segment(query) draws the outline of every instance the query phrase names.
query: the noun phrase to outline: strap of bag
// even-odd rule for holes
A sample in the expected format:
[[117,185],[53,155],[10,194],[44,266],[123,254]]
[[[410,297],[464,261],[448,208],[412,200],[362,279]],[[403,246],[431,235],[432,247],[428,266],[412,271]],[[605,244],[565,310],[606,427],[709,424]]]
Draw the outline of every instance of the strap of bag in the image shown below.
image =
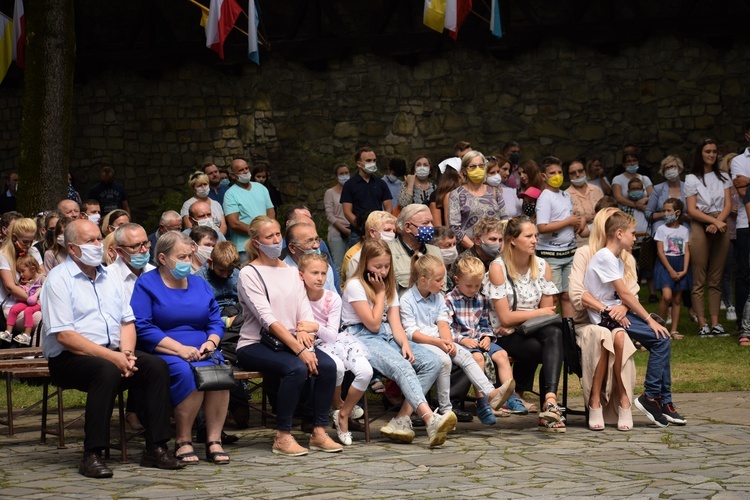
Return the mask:
[[514,300],[514,303],[511,309],[511,311],[516,311],[517,307],[517,297],[514,280],[510,277],[510,273],[506,270],[508,269],[504,267],[507,280],[509,281],[512,287]]
[[262,276],[254,265],[250,264],[248,266],[252,268],[258,276],[260,280],[263,285],[265,294],[270,306],[270,300],[267,287],[264,280]]

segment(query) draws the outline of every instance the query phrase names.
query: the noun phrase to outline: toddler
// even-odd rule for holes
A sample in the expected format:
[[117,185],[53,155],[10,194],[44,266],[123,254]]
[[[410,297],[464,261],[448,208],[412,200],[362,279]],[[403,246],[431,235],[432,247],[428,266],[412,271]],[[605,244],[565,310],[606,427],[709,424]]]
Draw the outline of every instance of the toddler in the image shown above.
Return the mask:
[[[33,314],[42,309],[39,303],[38,305],[39,296],[44,279],[41,267],[34,256],[27,254],[18,258],[16,264],[16,268],[20,278],[20,285],[27,293],[29,298],[24,302],[20,302],[11,307],[7,320],[9,331],[13,328],[20,313],[24,311],[24,332],[19,334],[12,338],[16,343],[24,345],[30,345],[31,341],[31,334],[34,324]],[[11,332],[6,330],[0,333],[0,339],[10,343],[11,340]]]

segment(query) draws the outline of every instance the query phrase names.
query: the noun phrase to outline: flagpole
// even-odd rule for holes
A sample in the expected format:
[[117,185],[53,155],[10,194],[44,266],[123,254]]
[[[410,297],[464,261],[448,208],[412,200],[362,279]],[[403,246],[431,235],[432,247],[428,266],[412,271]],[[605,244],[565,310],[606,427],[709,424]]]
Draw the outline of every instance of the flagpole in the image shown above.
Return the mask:
[[[195,0],[188,0],[188,1],[197,6],[201,8],[203,11],[208,12],[209,8],[199,2]],[[232,28],[237,30],[246,36],[249,36],[248,33],[235,25]],[[245,14],[245,17],[247,17],[247,14]],[[243,13],[244,15],[244,11],[242,11]]]
[[[260,45],[268,46],[267,42],[263,36],[260,32],[260,30],[259,29],[257,34],[258,38],[258,41]],[[245,11],[240,5],[240,8],[242,13],[248,21],[248,26],[250,22],[250,21],[249,17]]]

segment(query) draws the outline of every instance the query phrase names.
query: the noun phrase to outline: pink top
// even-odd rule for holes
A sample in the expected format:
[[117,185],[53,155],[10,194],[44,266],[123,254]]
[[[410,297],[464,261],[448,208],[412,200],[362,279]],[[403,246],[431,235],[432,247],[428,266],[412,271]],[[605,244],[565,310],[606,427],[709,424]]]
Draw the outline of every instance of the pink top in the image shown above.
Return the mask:
[[319,329],[317,335],[318,338],[327,343],[332,343],[336,341],[340,325],[342,304],[341,297],[337,294],[329,290],[324,290],[324,295],[319,301],[311,301],[310,304],[315,320],[319,325]]
[[244,322],[240,332],[240,338],[237,349],[260,342],[260,331],[261,327],[267,328],[276,321],[280,323],[291,332],[296,332],[297,321],[315,321],[306,293],[304,285],[300,278],[298,269],[284,265],[280,267],[254,266],[260,273],[267,288],[270,301],[270,305],[266,297],[264,286],[256,272],[248,265],[240,270],[238,285],[238,296],[243,312]]

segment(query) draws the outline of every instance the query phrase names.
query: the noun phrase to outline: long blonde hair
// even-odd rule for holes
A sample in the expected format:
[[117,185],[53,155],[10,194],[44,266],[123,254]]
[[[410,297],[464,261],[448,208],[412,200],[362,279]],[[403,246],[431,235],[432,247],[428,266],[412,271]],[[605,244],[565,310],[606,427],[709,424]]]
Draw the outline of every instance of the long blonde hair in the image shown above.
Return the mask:
[[[15,221],[13,227],[12,232],[5,240],[0,248],[0,251],[9,263],[10,271],[15,284],[19,284],[19,281],[16,269],[16,261],[17,259],[16,250],[13,239],[18,238],[24,234],[36,234],[37,228],[36,222],[32,219],[28,218],[22,218]],[[31,250],[32,246],[28,249]]]
[[383,241],[379,239],[366,239],[362,246],[360,260],[357,268],[352,277],[347,280],[347,285],[354,279],[359,279],[362,284],[369,302],[374,303],[376,294],[369,281],[366,277],[368,260],[384,255],[388,255],[391,260],[391,266],[388,275],[384,278],[386,295],[385,300],[386,308],[394,299],[396,295],[396,287],[393,266],[392,254],[387,244]]
[[[522,229],[525,224],[531,224],[536,230],[536,226],[532,220],[526,216],[519,216],[508,219],[503,238],[503,248],[501,252],[502,259],[506,269],[507,275],[512,279],[518,279],[520,276],[515,266],[515,246],[511,244],[511,240],[520,236]],[[536,255],[532,254],[529,261],[530,279],[534,280],[539,278],[539,268]]]
[[[606,229],[605,229],[607,220],[614,214],[621,211],[617,208],[613,207],[609,207],[601,210],[596,214],[593,221],[589,239],[589,247],[592,257],[600,250],[605,247],[607,242]],[[623,278],[626,283],[632,283],[637,282],[637,274],[635,258],[630,252],[621,252],[620,259],[625,263],[625,270]]]
[[266,224],[273,223],[280,227],[280,224],[276,220],[264,215],[261,215],[254,218],[249,225],[248,233],[249,237],[244,244],[244,248],[247,254],[248,262],[251,262],[258,258],[259,254],[259,250],[252,244],[252,241],[257,239],[261,227]]

